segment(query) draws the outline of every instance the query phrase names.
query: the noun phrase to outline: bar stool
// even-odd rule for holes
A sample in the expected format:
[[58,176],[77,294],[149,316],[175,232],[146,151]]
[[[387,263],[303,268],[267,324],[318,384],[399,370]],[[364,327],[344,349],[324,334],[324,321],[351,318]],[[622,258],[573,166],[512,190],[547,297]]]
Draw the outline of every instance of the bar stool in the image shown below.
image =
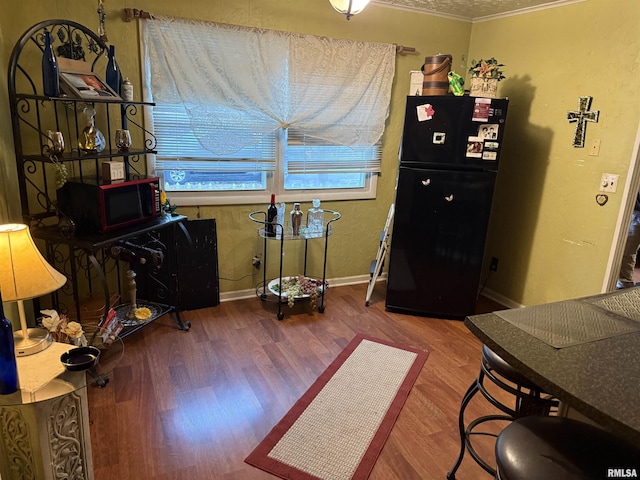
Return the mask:
[[[477,378],[470,386],[462,400],[458,421],[461,444],[460,452],[455,464],[447,475],[447,480],[455,480],[455,474],[462,462],[464,455],[467,450],[472,458],[487,472],[495,476],[496,472],[494,468],[481,458],[472,445],[471,440],[472,435],[481,435],[497,437],[497,435],[484,432],[474,431],[476,427],[486,422],[499,420],[510,421],[522,417],[532,415],[547,415],[553,410],[557,410],[558,400],[548,395],[518,372],[499,356],[484,344],[482,350],[481,369]],[[470,401],[478,392],[505,415],[485,415],[475,419],[465,426],[464,413]],[[486,379],[502,390],[511,394],[513,398],[513,406],[497,399],[487,388]]]
[[637,478],[640,473],[640,450],[601,428],[572,419],[561,417],[532,416],[515,420],[500,433],[496,442],[497,480],[581,480],[615,478]]

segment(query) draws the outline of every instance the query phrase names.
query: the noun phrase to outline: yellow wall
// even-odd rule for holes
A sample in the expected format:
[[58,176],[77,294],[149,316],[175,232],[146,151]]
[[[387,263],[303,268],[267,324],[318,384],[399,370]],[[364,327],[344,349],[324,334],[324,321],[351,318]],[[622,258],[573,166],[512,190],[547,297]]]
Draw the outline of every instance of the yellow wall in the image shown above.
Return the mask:
[[[489,288],[519,303],[529,305],[597,293],[601,288],[631,158],[639,118],[640,90],[639,39],[640,3],[635,0],[589,0],[584,2],[503,19],[475,24],[470,43],[470,58],[494,56],[504,63],[507,79],[499,83],[499,95],[510,97],[509,120],[496,191],[494,209],[486,255],[499,257],[499,268],[487,284]],[[567,111],[577,109],[579,96],[593,96],[591,109],[600,111],[599,122],[587,124],[585,148],[572,148],[575,125],[567,121]],[[599,206],[595,199],[603,172],[620,174],[619,189],[604,206]],[[596,139],[601,139],[600,156],[589,156],[589,144]]]
[[[417,53],[398,56],[391,109],[384,140],[383,170],[376,200],[322,203],[344,214],[329,242],[328,278],[366,276],[378,245],[378,237],[394,195],[398,149],[410,71],[419,69],[426,56],[442,52],[454,54],[453,68],[464,75],[464,57],[495,56],[506,65],[507,80],[500,83],[499,93],[511,97],[509,121],[487,254],[500,258],[499,271],[489,278],[488,288],[516,302],[530,304],[598,292],[603,277],[621,194],[613,195],[606,207],[597,207],[594,200],[601,172],[621,173],[621,185],[628,167],[637,123],[638,33],[640,14],[637,0],[592,0],[553,9],[474,24],[369,5],[364,12],[347,21],[334,11],[326,0],[283,2],[279,0],[139,0],[133,4],[119,0],[106,1],[108,40],[115,45],[120,67],[140,92],[139,58],[137,52],[137,24],[123,22],[123,7],[133,7],[157,14],[231,23],[369,41],[396,43],[417,48]],[[47,18],[64,18],[97,28],[96,2],[23,0],[5,5],[0,23],[0,144],[2,167],[0,214],[15,221],[18,212],[2,213],[4,203],[15,203],[15,175],[6,88],[6,66],[15,41],[31,25]],[[221,277],[234,279],[252,273],[251,257],[262,248],[247,214],[266,205],[179,208],[188,217],[217,218]],[[587,150],[571,148],[574,127],[565,121],[567,110],[576,108],[579,95],[593,95],[595,109],[601,109],[601,123],[588,125],[587,140],[602,138],[600,157],[587,157]],[[255,279],[249,277],[237,282],[220,281],[223,293],[252,288]]]

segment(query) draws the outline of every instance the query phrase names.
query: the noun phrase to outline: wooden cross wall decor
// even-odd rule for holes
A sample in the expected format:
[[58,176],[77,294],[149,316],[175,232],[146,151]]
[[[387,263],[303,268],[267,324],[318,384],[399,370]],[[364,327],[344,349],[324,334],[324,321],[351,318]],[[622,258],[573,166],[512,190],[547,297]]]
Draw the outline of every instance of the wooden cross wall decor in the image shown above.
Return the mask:
[[570,123],[577,122],[573,142],[573,147],[579,148],[583,148],[584,146],[586,130],[586,122],[598,122],[599,114],[599,110],[589,111],[592,99],[592,96],[581,96],[579,99],[579,111],[569,111],[567,114],[567,118]]

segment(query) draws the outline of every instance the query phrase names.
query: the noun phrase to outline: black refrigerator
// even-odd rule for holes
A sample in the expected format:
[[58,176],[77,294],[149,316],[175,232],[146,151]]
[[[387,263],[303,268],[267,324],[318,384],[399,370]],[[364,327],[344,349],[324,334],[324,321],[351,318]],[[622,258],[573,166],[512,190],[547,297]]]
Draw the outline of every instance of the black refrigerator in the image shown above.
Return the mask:
[[405,121],[401,146],[393,228],[390,247],[386,302],[386,308],[393,311],[445,318],[463,318],[474,313],[480,286],[484,250],[507,114],[508,100],[463,96],[407,96]]

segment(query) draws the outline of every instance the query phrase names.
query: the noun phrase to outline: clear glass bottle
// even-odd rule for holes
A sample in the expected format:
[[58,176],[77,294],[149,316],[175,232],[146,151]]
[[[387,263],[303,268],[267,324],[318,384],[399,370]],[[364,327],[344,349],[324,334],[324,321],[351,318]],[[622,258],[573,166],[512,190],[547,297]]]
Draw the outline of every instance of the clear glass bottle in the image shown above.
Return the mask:
[[14,393],[19,389],[17,365],[15,354],[14,336],[11,322],[4,315],[2,300],[0,295],[0,394],[5,395]]
[[59,67],[53,50],[51,33],[46,29],[44,32],[44,45],[42,61],[43,89],[44,95],[50,97],[60,97],[59,76]]
[[95,116],[96,112],[94,108],[88,107],[83,110],[85,117],[85,126],[82,131],[78,140],[78,146],[80,150],[89,153],[101,152],[105,148],[106,142],[104,136],[100,130],[95,127]]
[[312,199],[312,208],[309,209],[307,216],[307,228],[309,233],[315,236],[318,236],[322,234],[324,229],[324,210],[320,207],[320,203],[321,203],[319,199]]
[[300,228],[302,223],[303,213],[300,208],[300,203],[294,203],[294,207],[291,213],[291,218],[292,232],[293,236],[300,236]]
[[280,238],[283,231],[285,222],[286,206],[285,202],[277,202],[276,205],[277,214],[276,219],[276,224],[281,225],[281,228],[276,227],[276,238]]

